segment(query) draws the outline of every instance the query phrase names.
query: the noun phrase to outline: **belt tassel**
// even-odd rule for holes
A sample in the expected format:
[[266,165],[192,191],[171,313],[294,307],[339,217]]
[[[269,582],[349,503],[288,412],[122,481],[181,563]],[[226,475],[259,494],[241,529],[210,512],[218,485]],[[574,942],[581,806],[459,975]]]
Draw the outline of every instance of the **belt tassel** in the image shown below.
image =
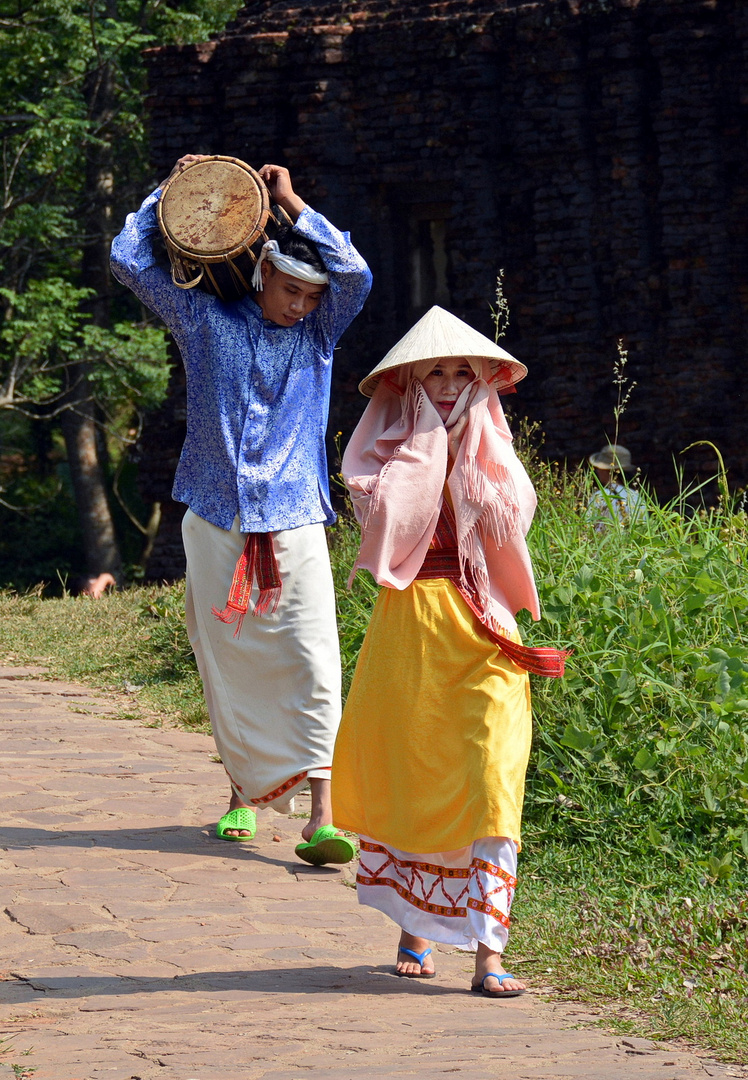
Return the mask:
[[282,584],[273,545],[272,533],[249,533],[235,568],[226,606],[222,611],[213,606],[212,611],[215,618],[227,624],[237,624],[233,637],[238,637],[248,610],[253,584],[256,579],[259,590],[259,595],[253,610],[253,616],[258,617],[276,612],[281,595]]

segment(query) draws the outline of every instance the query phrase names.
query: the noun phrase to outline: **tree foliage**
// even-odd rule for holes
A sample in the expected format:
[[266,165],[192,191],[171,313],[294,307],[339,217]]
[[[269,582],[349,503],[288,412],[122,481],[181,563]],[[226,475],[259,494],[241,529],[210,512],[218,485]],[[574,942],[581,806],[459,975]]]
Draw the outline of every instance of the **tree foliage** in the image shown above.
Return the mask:
[[142,50],[152,45],[203,40],[223,28],[241,5],[231,0],[0,0],[0,401],[0,494],[23,456],[24,492],[39,491],[29,472],[44,472],[44,464],[33,455],[31,427],[43,424],[56,431],[66,411],[83,415],[99,428],[98,444],[104,458],[123,455],[144,411],[164,397],[168,361],[164,336],[135,305],[127,322],[113,320],[105,258],[114,228],[150,182],[144,110],[145,80]]

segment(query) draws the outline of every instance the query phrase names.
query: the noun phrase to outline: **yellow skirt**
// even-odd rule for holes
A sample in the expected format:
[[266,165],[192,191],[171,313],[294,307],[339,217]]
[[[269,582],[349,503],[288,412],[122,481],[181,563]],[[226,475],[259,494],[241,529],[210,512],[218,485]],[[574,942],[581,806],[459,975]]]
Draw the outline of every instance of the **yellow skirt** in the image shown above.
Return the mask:
[[334,824],[406,851],[443,852],[462,848],[483,837],[507,837],[519,845],[524,786],[532,734],[529,677],[502,654],[451,583],[444,579],[417,581],[405,590],[381,589],[361,651],[336,743],[332,774]]

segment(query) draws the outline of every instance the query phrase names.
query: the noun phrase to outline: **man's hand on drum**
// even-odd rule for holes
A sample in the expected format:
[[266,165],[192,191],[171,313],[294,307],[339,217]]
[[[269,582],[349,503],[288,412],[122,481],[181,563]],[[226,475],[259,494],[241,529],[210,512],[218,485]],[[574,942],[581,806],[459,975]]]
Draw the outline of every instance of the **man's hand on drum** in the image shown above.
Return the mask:
[[177,161],[169,175],[159,186],[163,187],[171,179],[180,172],[188,165],[194,162],[203,160],[209,157],[209,155],[202,155],[188,154],[181,157]]
[[259,171],[260,176],[268,188],[272,201],[285,210],[294,221],[298,218],[306,204],[294,191],[289,172],[285,167],[265,163]]

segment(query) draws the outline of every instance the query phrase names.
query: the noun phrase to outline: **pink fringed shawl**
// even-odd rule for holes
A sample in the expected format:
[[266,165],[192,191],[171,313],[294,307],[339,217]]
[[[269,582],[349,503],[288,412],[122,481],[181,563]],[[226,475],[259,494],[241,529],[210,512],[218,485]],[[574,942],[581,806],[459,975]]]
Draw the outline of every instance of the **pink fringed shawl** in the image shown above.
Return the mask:
[[[351,576],[360,568],[369,570],[379,584],[402,590],[412,583],[421,567],[432,540],[441,509],[448,463],[448,431],[419,382],[433,366],[432,360],[409,369],[397,369],[394,377],[381,380],[343,456],[343,472],[362,531],[362,544]],[[450,420],[460,416],[469,400],[468,421],[456,460],[446,481],[454,509],[461,572],[469,566],[484,621],[500,633],[509,634],[516,628],[514,614],[526,607],[535,619],[540,618],[538,598],[525,538],[537,504],[533,486],[512,447],[512,438],[496,391],[490,384],[490,371],[486,362],[456,403]]]

